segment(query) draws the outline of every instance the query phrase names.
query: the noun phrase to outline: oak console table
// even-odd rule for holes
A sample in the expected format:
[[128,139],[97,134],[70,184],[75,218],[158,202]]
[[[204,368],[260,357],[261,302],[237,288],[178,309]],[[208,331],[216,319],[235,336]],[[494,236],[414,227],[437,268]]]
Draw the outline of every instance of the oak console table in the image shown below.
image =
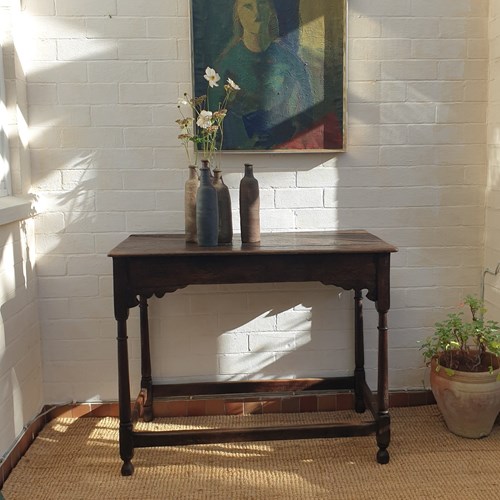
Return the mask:
[[[389,461],[390,422],[388,399],[387,315],[390,304],[390,254],[398,249],[365,231],[350,231],[264,234],[260,244],[207,248],[185,243],[183,235],[131,235],[108,254],[113,259],[114,309],[117,325],[119,405],[120,418],[119,437],[120,456],[123,461],[121,475],[131,475],[133,471],[132,459],[134,448],[173,445],[241,441],[355,436],[375,434],[378,448],[376,458],[382,465]],[[303,282],[316,281],[354,291],[355,336],[355,365],[353,375],[334,379],[336,389],[354,390],[355,408],[358,413],[369,409],[374,419],[360,423],[338,423],[239,429],[224,429],[177,431],[136,431],[132,424],[140,416],[146,421],[153,420],[153,396],[169,395],[168,386],[153,383],[151,370],[147,300],[154,295],[159,297],[192,284],[218,284],[284,282]],[[362,290],[367,290],[366,297],[375,302],[378,315],[378,366],[377,391],[375,396],[365,381],[362,302]],[[141,389],[133,409],[131,405],[127,337],[127,321],[130,307],[140,306],[141,360]],[[246,383],[219,383],[224,387],[219,393],[241,392]],[[185,384],[187,392],[191,384]]]

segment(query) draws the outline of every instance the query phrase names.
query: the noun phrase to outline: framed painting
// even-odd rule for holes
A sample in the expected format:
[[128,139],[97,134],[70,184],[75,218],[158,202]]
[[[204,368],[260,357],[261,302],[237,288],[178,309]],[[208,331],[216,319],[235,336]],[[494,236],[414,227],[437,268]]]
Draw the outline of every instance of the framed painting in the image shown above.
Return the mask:
[[[226,151],[283,152],[310,152],[341,151],[345,149],[346,91],[345,78],[346,0],[191,0],[193,74],[194,96],[208,95],[208,107],[214,111],[223,98],[224,84],[230,78],[240,89],[228,105],[223,130],[224,139],[222,149]],[[221,78],[218,86],[209,88],[204,76],[207,67],[213,68]]]

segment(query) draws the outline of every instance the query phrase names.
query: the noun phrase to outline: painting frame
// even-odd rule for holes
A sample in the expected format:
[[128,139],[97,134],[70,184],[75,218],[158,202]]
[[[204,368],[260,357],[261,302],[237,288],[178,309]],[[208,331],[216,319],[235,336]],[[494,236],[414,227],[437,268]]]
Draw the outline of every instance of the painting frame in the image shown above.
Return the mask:
[[[346,147],[347,95],[346,83],[347,23],[347,0],[190,0],[193,97],[212,92],[204,78],[206,67],[214,68],[221,77],[218,90],[222,93],[224,84],[230,77],[241,89],[227,107],[228,111],[224,124],[224,140],[222,148],[223,153],[307,153],[344,152]],[[219,103],[221,99],[213,98],[212,103]],[[257,50],[252,44],[256,39],[258,44]]]

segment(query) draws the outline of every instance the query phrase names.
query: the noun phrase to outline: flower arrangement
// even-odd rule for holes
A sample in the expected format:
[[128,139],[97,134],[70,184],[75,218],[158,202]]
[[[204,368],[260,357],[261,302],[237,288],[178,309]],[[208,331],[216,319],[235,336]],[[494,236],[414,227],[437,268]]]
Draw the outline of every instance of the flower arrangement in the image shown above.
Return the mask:
[[[215,112],[211,110],[209,98],[211,89],[219,86],[220,76],[213,68],[207,67],[204,76],[208,83],[206,94],[198,97],[190,97],[186,92],[178,101],[178,108],[182,117],[175,122],[180,126],[181,132],[178,137],[185,148],[189,163],[197,164],[199,150],[202,150],[202,160],[212,160],[216,152],[222,150],[223,136],[223,122],[227,112],[227,105],[234,97],[236,92],[242,89],[229,77],[224,85],[224,92],[222,100],[218,102]],[[194,116],[188,116],[182,111],[184,106],[189,107]],[[190,143],[194,144],[194,159],[191,158]]]

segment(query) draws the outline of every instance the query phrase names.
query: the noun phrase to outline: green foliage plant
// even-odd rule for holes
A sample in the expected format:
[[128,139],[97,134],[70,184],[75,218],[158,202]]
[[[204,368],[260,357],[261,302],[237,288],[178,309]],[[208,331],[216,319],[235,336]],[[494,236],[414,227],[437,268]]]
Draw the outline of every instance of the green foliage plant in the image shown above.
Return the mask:
[[483,301],[469,294],[464,300],[462,307],[468,306],[471,315],[467,320],[463,311],[448,314],[447,319],[435,324],[435,330],[433,335],[425,339],[421,347],[425,359],[428,364],[434,359],[438,360],[436,371],[443,367],[448,375],[453,375],[455,370],[469,372],[482,372],[487,371],[491,372],[499,366],[500,350],[500,335],[498,322],[484,319],[485,310]]

